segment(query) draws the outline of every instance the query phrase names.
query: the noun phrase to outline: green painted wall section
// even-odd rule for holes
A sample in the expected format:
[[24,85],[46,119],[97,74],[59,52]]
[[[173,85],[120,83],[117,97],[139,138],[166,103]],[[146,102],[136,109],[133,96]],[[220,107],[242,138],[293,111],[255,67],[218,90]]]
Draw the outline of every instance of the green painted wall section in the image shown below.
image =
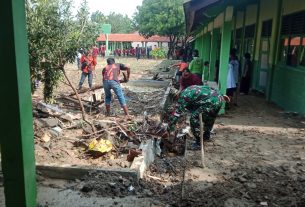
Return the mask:
[[305,71],[300,71],[296,69],[290,68],[283,66],[277,66],[274,74],[273,85],[272,89],[271,100],[283,108],[287,111],[299,112],[305,116]]
[[[274,9],[278,7],[279,0],[264,0],[260,1],[259,22],[257,23],[258,31],[256,39],[255,54],[254,59],[257,60],[259,59],[260,49],[261,34],[262,28],[262,23],[263,21],[276,18],[277,11],[278,10]],[[272,33],[273,37],[275,34],[275,30],[276,28],[274,24],[273,23]],[[275,39],[272,39],[272,44],[276,43]],[[274,45],[270,45],[272,49],[273,46]],[[271,59],[270,62],[272,62]],[[255,15],[257,14],[252,14]],[[273,55],[272,53],[271,56]]]
[[[211,33],[209,32],[204,35],[203,49],[203,53],[202,57],[204,62],[206,61],[210,61],[210,57],[211,41]],[[209,78],[209,69],[205,67],[204,70],[204,80],[208,80]]]
[[210,70],[209,79],[210,81],[214,81],[215,73],[216,72],[215,67],[216,62],[217,58],[217,54],[220,42],[219,41],[220,29],[215,29],[212,31],[211,42],[210,60]]
[[236,29],[241,28],[243,25],[244,12],[242,11],[238,11],[236,15]]
[[245,24],[246,26],[249,25],[256,23],[257,19],[257,14],[256,16],[258,7],[255,3],[254,5],[250,5],[246,7],[246,15]]
[[298,11],[303,10],[305,9],[305,4],[304,0],[284,0],[283,3],[283,15],[285,15],[289,13],[293,13]]
[[25,4],[24,0],[2,0],[0,10],[0,25],[2,25],[0,32],[1,42],[0,59],[6,69],[8,68],[5,73],[5,77],[1,81],[1,88],[3,89],[1,95],[2,99],[7,100],[1,102],[1,116],[6,118],[1,124],[1,144],[2,168],[4,179],[5,203],[7,207],[36,207],[36,175],[35,168],[34,145],[33,123],[32,116],[32,107],[28,53],[27,37],[26,32]]
[[[220,56],[220,62],[219,77],[219,81],[220,91],[223,93],[221,94],[226,94],[227,77],[228,69],[228,65],[229,55],[231,47],[231,35],[232,21],[228,21],[230,22],[224,22],[222,29],[221,47]],[[226,105],[223,105],[222,110],[221,108],[220,114],[224,113],[225,111],[224,106]]]

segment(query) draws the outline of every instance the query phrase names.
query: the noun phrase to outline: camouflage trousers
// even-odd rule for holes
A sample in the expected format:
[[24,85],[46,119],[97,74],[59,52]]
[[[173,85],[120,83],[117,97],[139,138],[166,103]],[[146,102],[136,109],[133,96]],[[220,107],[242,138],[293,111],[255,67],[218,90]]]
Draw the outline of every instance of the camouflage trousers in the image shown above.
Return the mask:
[[[203,112],[202,115],[202,120],[204,125],[203,130],[204,130],[203,137],[206,140],[210,139],[211,130],[212,130],[218,113],[220,109],[220,106],[219,109],[218,109],[212,113],[210,113],[208,114]],[[200,117],[199,119],[200,113],[195,113],[191,115],[190,122],[191,130],[196,140],[196,144],[200,144]]]

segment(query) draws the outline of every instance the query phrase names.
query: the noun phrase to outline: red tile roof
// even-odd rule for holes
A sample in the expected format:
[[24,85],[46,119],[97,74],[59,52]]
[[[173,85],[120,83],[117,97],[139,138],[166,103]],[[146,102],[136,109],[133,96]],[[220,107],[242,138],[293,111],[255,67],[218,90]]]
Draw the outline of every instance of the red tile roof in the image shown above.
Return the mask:
[[[135,34],[109,34],[108,39],[108,41],[115,42],[169,42],[169,38],[167,37],[155,35],[147,39],[137,33],[133,33]],[[104,34],[100,34],[100,35],[97,39],[97,41],[106,41],[106,37]]]

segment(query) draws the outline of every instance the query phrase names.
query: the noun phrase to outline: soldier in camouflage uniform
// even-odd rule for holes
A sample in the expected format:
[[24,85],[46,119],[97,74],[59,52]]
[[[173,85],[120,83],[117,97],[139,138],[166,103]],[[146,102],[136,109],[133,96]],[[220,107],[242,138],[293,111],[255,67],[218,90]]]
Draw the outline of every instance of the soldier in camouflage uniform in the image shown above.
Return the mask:
[[187,88],[180,94],[177,104],[173,112],[169,117],[169,121],[168,126],[169,131],[174,131],[176,124],[182,113],[189,111],[191,114],[190,123],[192,132],[196,139],[196,145],[200,146],[200,123],[199,114],[202,113],[202,119],[204,123],[204,139],[209,141],[210,137],[210,133],[213,127],[217,115],[221,108],[223,102],[229,101],[228,97],[220,94],[220,92],[207,86],[194,85]]

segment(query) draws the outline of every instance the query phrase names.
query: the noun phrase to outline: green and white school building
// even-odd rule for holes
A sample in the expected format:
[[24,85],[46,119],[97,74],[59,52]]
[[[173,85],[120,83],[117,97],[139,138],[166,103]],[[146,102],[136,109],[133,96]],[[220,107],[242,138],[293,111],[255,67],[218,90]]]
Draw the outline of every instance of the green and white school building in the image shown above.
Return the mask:
[[226,92],[226,81],[228,66],[229,52],[231,48],[236,48],[241,64],[243,63],[243,56],[246,52],[250,53],[253,61],[253,68],[251,88],[264,94],[267,100],[275,103],[286,111],[296,112],[305,115],[305,0],[191,0],[184,3],[184,8],[186,20],[186,26],[187,32],[193,35],[194,39],[193,44],[194,48],[199,50],[200,54],[204,61],[210,61],[210,66],[209,71],[205,72],[205,80],[213,80],[215,73],[215,64],[217,60],[220,62],[219,71],[219,85],[222,92]]

